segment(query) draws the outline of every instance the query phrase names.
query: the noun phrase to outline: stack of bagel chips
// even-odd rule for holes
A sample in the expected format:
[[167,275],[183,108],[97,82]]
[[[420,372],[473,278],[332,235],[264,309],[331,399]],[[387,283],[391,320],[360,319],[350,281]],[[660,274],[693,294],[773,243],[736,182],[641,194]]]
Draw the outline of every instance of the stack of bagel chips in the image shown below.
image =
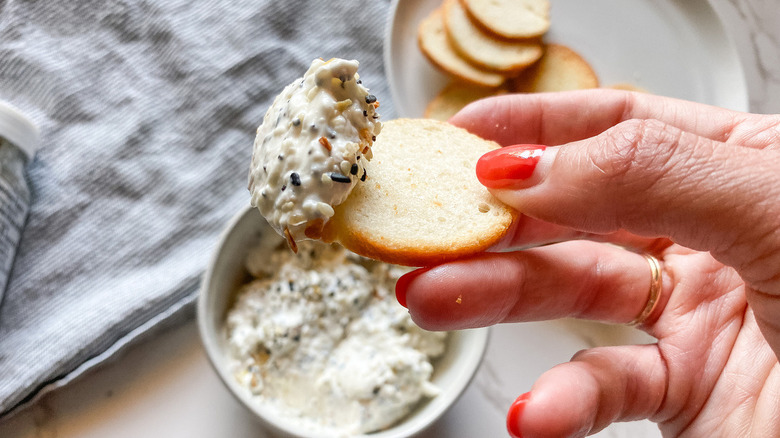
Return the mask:
[[598,77],[589,63],[575,51],[564,45],[545,42],[544,37],[551,25],[549,0],[443,0],[442,4],[425,18],[418,26],[418,46],[428,61],[453,80],[428,105],[424,117],[445,120],[469,103],[481,98],[508,92],[542,92],[594,88],[599,86]]

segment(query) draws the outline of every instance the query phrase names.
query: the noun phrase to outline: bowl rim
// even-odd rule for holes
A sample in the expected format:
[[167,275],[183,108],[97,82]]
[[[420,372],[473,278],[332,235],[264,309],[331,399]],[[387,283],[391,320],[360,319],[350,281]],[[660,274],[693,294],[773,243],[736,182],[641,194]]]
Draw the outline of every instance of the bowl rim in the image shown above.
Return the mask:
[[[210,364],[226,388],[240,404],[273,433],[300,438],[311,438],[318,435],[309,429],[297,426],[292,422],[275,418],[271,409],[266,409],[259,403],[253,402],[248,391],[237,383],[224,365],[226,357],[219,341],[220,333],[219,327],[211,327],[209,321],[210,316],[209,296],[215,287],[213,283],[216,269],[229,241],[239,227],[255,209],[247,204],[229,220],[220,234],[202,278],[196,302],[196,316],[199,335]],[[398,438],[416,435],[438,420],[457,401],[473,380],[485,356],[490,332],[489,328],[478,328],[456,331],[460,337],[466,337],[461,342],[469,347],[464,360],[458,362],[458,372],[450,387],[442,388],[442,392],[413,410],[426,409],[430,410],[422,416],[412,417],[411,411],[405,418],[412,418],[412,421],[400,421],[386,429],[356,436],[367,438]]]

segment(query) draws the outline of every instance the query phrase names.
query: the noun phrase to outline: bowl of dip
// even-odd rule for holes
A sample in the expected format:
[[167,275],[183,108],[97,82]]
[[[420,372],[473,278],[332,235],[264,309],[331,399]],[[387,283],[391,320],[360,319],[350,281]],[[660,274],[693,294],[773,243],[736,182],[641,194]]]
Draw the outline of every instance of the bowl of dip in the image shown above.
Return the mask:
[[270,227],[257,210],[248,206],[234,217],[224,231],[205,274],[196,306],[200,336],[213,367],[229,391],[274,435],[290,437],[356,436],[382,438],[415,436],[437,420],[463,393],[478,369],[487,347],[488,328],[442,333],[426,332],[412,323],[406,310],[394,301],[394,281],[408,269],[364,259],[335,246],[304,244],[295,256],[287,249],[285,241]]

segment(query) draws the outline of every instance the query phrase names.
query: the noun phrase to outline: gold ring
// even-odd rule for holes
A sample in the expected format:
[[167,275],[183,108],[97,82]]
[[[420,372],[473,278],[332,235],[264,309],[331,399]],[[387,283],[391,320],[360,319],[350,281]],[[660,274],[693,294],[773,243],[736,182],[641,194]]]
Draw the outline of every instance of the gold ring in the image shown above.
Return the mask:
[[643,324],[646,320],[653,312],[657,306],[662,288],[662,272],[659,260],[658,259],[648,254],[643,255],[650,265],[651,281],[649,292],[649,296],[644,308],[635,319],[627,324],[631,326],[637,326]]

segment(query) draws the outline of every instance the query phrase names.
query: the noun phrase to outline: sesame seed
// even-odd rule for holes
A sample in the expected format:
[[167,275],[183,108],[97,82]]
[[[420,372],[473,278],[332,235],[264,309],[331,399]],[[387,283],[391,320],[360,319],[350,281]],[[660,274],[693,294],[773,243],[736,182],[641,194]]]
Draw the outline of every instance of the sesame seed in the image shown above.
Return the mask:
[[277,158],[281,161],[284,160],[284,156],[280,154]]
[[285,191],[287,187],[288,186],[284,185],[281,187],[281,191]]
[[367,104],[371,104],[377,101],[377,99],[374,95],[370,94],[368,94],[365,98],[365,100]]
[[293,172],[290,177],[291,181],[291,183],[295,186],[300,186],[301,184],[301,180],[299,174],[295,172]]
[[330,174],[330,176],[331,180],[335,182],[344,183],[351,183],[351,179],[349,177],[339,173],[334,172]]
[[316,207],[319,212],[326,217],[330,218],[331,217],[335,214],[334,210],[329,204],[322,202],[318,202]]
[[301,124],[301,120],[297,117],[292,120],[292,125],[297,127],[298,126]]
[[351,165],[350,172],[352,175],[357,175],[358,171],[358,165],[355,163],[354,163]]
[[365,181],[367,177],[367,173],[365,169],[364,170],[363,174],[360,179],[361,181]]
[[351,163],[345,160],[340,163],[339,167],[341,171],[342,174],[346,175],[350,173]]

